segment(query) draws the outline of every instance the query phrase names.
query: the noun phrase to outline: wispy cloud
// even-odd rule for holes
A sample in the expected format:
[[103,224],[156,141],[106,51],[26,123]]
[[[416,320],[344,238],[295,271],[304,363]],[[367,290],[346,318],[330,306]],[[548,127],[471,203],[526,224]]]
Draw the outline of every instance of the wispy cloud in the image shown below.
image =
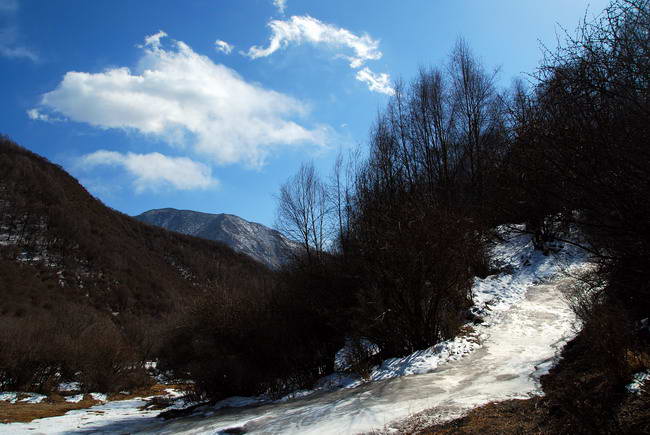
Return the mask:
[[[160,30],[156,33],[145,37],[145,41],[144,46],[148,46],[154,49],[159,49],[161,44],[161,39],[168,36],[166,32]],[[143,46],[139,47],[143,48]]]
[[0,0],[0,56],[11,58],[22,58],[36,62],[40,59],[35,52],[20,43],[20,35],[19,28],[16,22],[16,14],[19,8],[18,0]]
[[211,170],[208,166],[185,157],[170,157],[157,152],[145,154],[135,154],[130,152],[125,154],[112,151],[100,150],[79,158],[78,164],[84,169],[89,169],[103,165],[123,167],[133,178],[133,182],[136,192],[140,193],[148,190],[155,191],[165,187],[181,190],[207,189],[218,185],[218,181],[212,177]]
[[38,109],[34,108],[26,111],[27,114],[30,119],[39,121],[50,122],[58,122],[63,121],[63,119],[55,117],[53,117],[45,113],[43,113]]
[[380,42],[367,35],[357,36],[348,30],[324,23],[309,16],[293,16],[287,20],[272,20],[268,25],[272,32],[267,48],[252,46],[246,54],[253,59],[268,56],[279,50],[291,44],[300,44],[306,42],[318,45],[323,45],[338,49],[348,49],[353,53],[346,55],[340,55],[350,61],[350,66],[354,68],[362,66],[365,61],[379,59],[382,55],[378,48]]
[[391,85],[390,80],[390,76],[386,73],[375,73],[367,67],[365,67],[358,71],[356,75],[356,79],[365,83],[366,83],[371,91],[382,93],[389,95],[393,95],[395,92]]
[[[331,25],[309,16],[293,16],[286,20],[271,20],[268,25],[271,30],[268,47],[253,46],[244,54],[253,59],[266,57],[293,44],[297,45],[305,43],[326,47],[333,50],[337,53],[336,57],[341,57],[347,59],[351,68],[356,69],[361,67],[368,61],[377,60],[382,57],[382,53],[379,49],[379,40],[373,38],[367,34],[357,35],[346,29]],[[384,92],[389,81],[389,76],[386,72],[375,76],[381,80],[386,76],[386,87],[371,87],[367,79],[368,72],[361,74],[362,80],[359,75],[361,71],[356,75],[357,79],[368,83],[371,91]]]
[[99,127],[132,130],[161,139],[172,145],[189,146],[193,152],[206,156],[218,164],[241,163],[251,167],[261,167],[270,152],[277,147],[304,144],[325,145],[328,130],[323,127],[308,128],[298,122],[308,111],[307,107],[296,99],[248,82],[231,69],[223,65],[213,63],[208,57],[197,54],[185,43],[176,40],[169,49],[163,47],[164,31],[146,38],[142,56],[134,72],[127,67],[113,68],[97,73],[71,71],[66,74],[56,89],[43,95],[38,114],[46,108],[71,120]]
[[273,4],[276,8],[281,14],[284,14],[285,11],[287,6],[287,0],[273,0]]
[[222,40],[217,39],[215,42],[215,49],[228,55],[231,53],[234,48],[234,46]]

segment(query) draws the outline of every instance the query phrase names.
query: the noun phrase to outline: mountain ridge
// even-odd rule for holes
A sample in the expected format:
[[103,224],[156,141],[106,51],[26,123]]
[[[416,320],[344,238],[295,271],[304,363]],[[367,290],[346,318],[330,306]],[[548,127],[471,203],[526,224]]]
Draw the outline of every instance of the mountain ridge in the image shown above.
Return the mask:
[[133,217],[137,220],[172,231],[205,239],[221,242],[238,252],[245,254],[275,270],[286,262],[294,245],[277,231],[262,224],[249,221],[233,214],[225,213],[209,213],[192,210],[181,210],[171,207],[152,209]]

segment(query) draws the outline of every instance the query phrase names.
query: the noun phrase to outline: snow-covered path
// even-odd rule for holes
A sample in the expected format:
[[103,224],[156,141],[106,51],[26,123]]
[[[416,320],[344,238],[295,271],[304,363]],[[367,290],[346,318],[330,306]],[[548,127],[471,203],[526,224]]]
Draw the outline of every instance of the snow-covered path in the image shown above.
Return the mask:
[[191,418],[170,422],[153,424],[141,431],[160,433],[218,433],[230,429],[227,433],[319,433],[346,434],[388,428],[390,423],[429,408],[434,408],[438,418],[445,420],[461,415],[468,409],[490,401],[511,398],[526,398],[530,393],[539,393],[537,379],[551,363],[558,350],[572,334],[573,315],[564,302],[558,289],[559,281],[552,284],[529,286],[523,299],[507,311],[499,323],[489,328],[483,342],[483,346],[465,358],[440,366],[431,373],[401,377],[366,384],[356,388],[318,394],[301,399],[249,408],[222,409],[211,417]]

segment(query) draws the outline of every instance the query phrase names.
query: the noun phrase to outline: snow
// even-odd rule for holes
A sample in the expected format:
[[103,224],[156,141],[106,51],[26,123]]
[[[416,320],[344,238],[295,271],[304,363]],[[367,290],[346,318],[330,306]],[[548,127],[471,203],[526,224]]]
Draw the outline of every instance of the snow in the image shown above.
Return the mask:
[[107,395],[103,393],[99,393],[93,392],[95,393],[90,393],[92,399],[101,402],[106,402],[107,400]]
[[69,396],[65,397],[65,401],[68,402],[73,403],[77,403],[82,401],[84,397],[84,394],[76,394],[78,395]]
[[58,391],[63,392],[80,391],[81,389],[81,384],[78,382],[63,382],[58,385]]
[[0,401],[6,401],[12,403],[22,402],[23,403],[31,403],[36,404],[40,403],[48,397],[42,394],[32,393],[6,392],[0,392]]
[[71,432],[92,433],[122,433],[129,432],[144,420],[151,419],[160,411],[148,411],[138,409],[147,403],[141,399],[116,401],[92,407],[87,409],[70,411],[64,415],[36,420],[28,423],[13,423],[0,425],[0,434],[62,434]]
[[[71,432],[88,433],[130,433],[146,427],[162,419],[158,417],[160,410],[148,410],[143,408],[148,402],[143,398],[133,398],[135,399],[113,401],[83,409],[70,411],[61,416],[40,419],[27,423],[20,423],[0,424],[0,434],[67,434]],[[90,393],[95,400],[106,401],[106,395],[99,393]],[[168,397],[178,398],[179,394],[176,390],[168,389]],[[18,393],[0,393],[0,397],[12,397]],[[82,399],[76,400],[82,394],[66,398],[66,400],[73,398],[76,403]]]
[[533,250],[529,236],[516,235],[493,249],[495,266],[511,271],[475,280],[473,294],[476,304],[475,313],[485,321],[468,329],[466,334],[404,357],[387,360],[372,370],[369,383],[356,377],[340,373],[323,378],[314,390],[295,392],[277,401],[262,397],[232,397],[212,406],[199,407],[189,418],[167,421],[155,417],[158,411],[138,410],[145,402],[140,399],[111,402],[85,410],[73,411],[65,415],[26,423],[0,426],[0,433],[60,433],[78,430],[83,432],[204,433],[226,433],[235,429],[249,433],[356,433],[399,428],[401,420],[416,415],[419,420],[439,422],[461,416],[472,408],[489,402],[542,394],[538,379],[553,365],[562,346],[573,336],[575,317],[561,295],[561,287],[569,280],[560,272],[585,267],[584,259],[565,246],[557,256],[545,256]]
[[632,382],[626,386],[627,391],[633,394],[637,394],[641,393],[643,385],[645,382],[650,380],[650,370],[645,371],[634,374]]
[[19,402],[36,404],[40,403],[47,398],[47,396],[42,394],[32,393],[26,393],[27,397],[18,400]]
[[0,401],[7,401],[11,403],[16,403],[18,394],[17,392],[0,392]]

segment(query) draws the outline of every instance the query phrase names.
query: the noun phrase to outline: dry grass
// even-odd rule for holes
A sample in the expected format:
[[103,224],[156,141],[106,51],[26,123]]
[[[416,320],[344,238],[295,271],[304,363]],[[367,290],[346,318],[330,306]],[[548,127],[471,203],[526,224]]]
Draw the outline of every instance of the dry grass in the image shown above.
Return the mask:
[[650,355],[647,351],[635,350],[628,350],[625,356],[631,371],[635,373],[641,371],[645,370],[650,369]]
[[[12,403],[4,401],[0,401],[0,423],[29,422],[36,419],[59,416],[73,410],[84,409],[102,403],[93,399],[90,394],[85,394],[83,400],[77,403],[66,402],[65,397],[58,394],[53,394],[40,403],[24,403],[20,402]],[[160,400],[155,399],[161,396],[167,394],[166,389],[182,390],[188,386],[182,385],[166,385],[156,384],[150,386],[141,388],[128,392],[128,394],[117,393],[109,395],[108,401],[128,400],[140,397],[149,397],[153,396],[152,401],[155,407],[161,404]]]
[[479,434],[483,435],[496,434],[544,434],[549,432],[544,429],[544,409],[540,404],[542,399],[538,398],[523,400],[511,400],[487,404],[473,410],[466,416],[443,424],[426,427],[411,427],[408,433],[429,434]]
[[13,403],[0,401],[0,423],[29,422],[36,419],[63,415],[67,412],[72,410],[88,408],[101,402],[92,399],[87,393],[82,401],[75,403],[66,402],[63,396],[56,395],[52,395],[40,403],[23,403],[19,402]]
[[182,391],[186,391],[189,385],[173,384],[168,385],[162,384],[153,384],[153,385],[142,387],[123,393],[113,393],[108,396],[108,401],[127,400],[142,397],[158,396],[167,394],[166,389],[172,389]]

